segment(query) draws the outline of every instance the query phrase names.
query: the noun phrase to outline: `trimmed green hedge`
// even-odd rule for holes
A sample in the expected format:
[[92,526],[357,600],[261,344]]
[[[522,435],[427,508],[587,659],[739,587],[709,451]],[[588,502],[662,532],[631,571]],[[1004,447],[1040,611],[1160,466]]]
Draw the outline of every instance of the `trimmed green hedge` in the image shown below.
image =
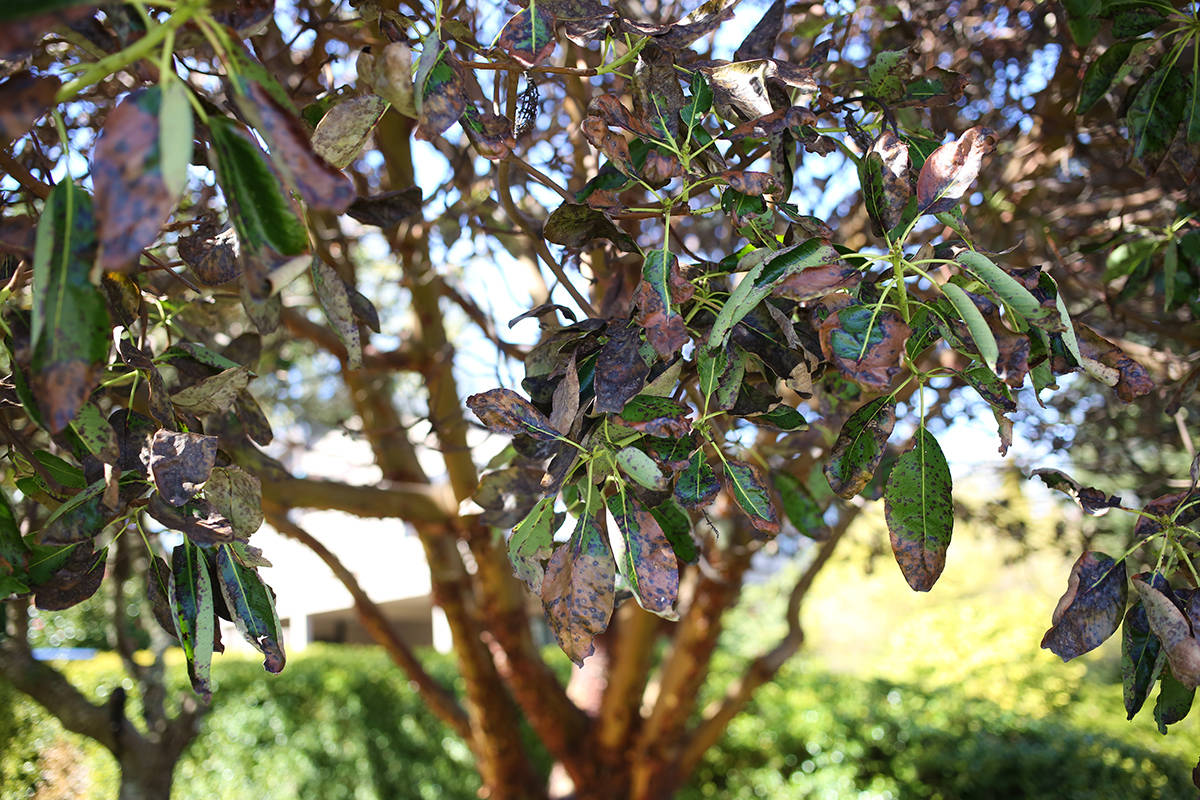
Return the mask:
[[[806,668],[800,660],[761,693],[749,712],[736,719],[724,741],[704,760],[694,784],[681,794],[684,800],[774,798],[1055,798],[1195,798],[1190,782],[1191,762],[1176,753],[1189,745],[1186,729],[1161,740],[1144,725],[1120,723],[1072,727],[1071,715],[1037,717],[1013,711],[973,694],[969,686],[951,687],[933,682],[867,680]],[[478,787],[469,750],[425,709],[397,670],[378,649],[322,646],[295,656],[281,676],[266,676],[257,661],[228,656],[217,658],[214,707],[177,769],[174,797],[184,800],[250,796],[264,800],[318,797],[327,800],[470,800]],[[40,767],[35,757],[65,736],[35,705],[0,686],[0,800],[29,799]],[[115,658],[66,665],[75,682],[97,696],[106,695],[121,679]],[[93,773],[90,798],[112,800],[117,778],[112,760],[93,745],[81,748]],[[1024,707],[1054,708],[1049,692],[1062,692],[1061,673],[1027,674],[1019,683]],[[1119,705],[1120,686],[1086,682],[1074,688],[1072,702],[1111,716],[1113,692]],[[435,674],[450,681],[453,669],[447,658],[432,654],[426,659]],[[1143,745],[1170,741],[1171,753]],[[1042,677],[1048,696],[1037,698]],[[64,738],[78,748],[78,737]]]

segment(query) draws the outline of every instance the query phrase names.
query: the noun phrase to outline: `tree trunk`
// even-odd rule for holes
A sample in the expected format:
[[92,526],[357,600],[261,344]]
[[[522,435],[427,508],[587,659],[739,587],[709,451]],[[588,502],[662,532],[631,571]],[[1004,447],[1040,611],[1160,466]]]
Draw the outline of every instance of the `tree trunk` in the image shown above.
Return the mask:
[[160,748],[154,747],[147,753],[132,758],[129,753],[119,760],[121,773],[121,781],[118,800],[169,800],[174,769],[178,759],[160,752]]

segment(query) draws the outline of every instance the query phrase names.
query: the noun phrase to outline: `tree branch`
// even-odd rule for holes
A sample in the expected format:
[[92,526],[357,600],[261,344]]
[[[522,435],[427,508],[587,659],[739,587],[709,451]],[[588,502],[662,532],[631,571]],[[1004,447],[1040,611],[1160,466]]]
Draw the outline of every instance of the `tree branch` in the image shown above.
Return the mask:
[[676,771],[681,780],[692,773],[705,752],[718,742],[732,719],[744,710],[759,687],[771,680],[787,660],[799,650],[805,640],[800,620],[800,612],[803,601],[818,575],[831,558],[838,544],[860,511],[859,506],[843,506],[843,512],[829,539],[821,544],[815,556],[801,575],[789,595],[786,615],[788,631],[775,646],[752,661],[740,679],[730,686],[724,698],[714,703],[705,711],[703,719],[686,737]]
[[444,522],[457,514],[457,505],[447,486],[441,486],[383,481],[374,486],[357,486],[329,480],[261,475],[264,500],[289,508],[327,509],[340,510],[364,518],[385,518],[394,517],[413,522]]
[[400,637],[377,605],[364,591],[353,573],[322,543],[290,519],[284,509],[272,503],[264,503],[264,513],[269,523],[282,534],[303,544],[315,553],[330,569],[351,595],[360,620],[374,640],[380,644],[414,684],[434,713],[465,740],[470,740],[470,727],[467,715],[449,690],[438,683],[424,668],[411,649]]

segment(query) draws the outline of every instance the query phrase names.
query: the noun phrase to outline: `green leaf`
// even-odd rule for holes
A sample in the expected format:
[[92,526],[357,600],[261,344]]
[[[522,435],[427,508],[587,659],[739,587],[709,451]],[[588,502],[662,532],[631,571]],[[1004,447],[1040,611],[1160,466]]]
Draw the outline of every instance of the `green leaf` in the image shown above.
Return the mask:
[[1076,44],[1082,48],[1087,46],[1099,30],[1100,23],[1097,17],[1101,9],[1101,0],[1064,0],[1064,8],[1067,14],[1067,26]]
[[798,479],[789,473],[780,471],[772,471],[772,482],[779,493],[784,514],[800,534],[816,539],[821,539],[828,535],[821,508]]
[[989,367],[975,363],[964,370],[963,375],[969,385],[979,393],[982,398],[992,406],[1002,412],[1012,412],[1016,410],[1017,406],[1010,389]]
[[705,345],[699,348],[697,369],[699,378],[699,389],[706,399],[711,397],[717,390],[721,376],[725,373],[728,363],[727,351],[725,347],[710,347]]
[[555,47],[554,31],[555,17],[547,8],[545,3],[540,4],[532,0],[527,7],[522,9],[503,26],[495,45],[512,57],[527,69],[535,66],[551,56]]
[[942,292],[954,307],[966,325],[979,352],[989,370],[995,372],[999,354],[998,345],[992,332],[979,309],[976,305],[958,285],[949,282],[941,286]]
[[757,424],[765,424],[786,431],[807,430],[809,426],[806,420],[796,409],[784,404],[781,404],[767,413],[755,415],[749,419]]
[[1176,240],[1172,238],[1166,242],[1164,252],[1163,269],[1164,310],[1172,307],[1174,302],[1178,263],[1178,252]]
[[1077,115],[1084,115],[1103,98],[1116,78],[1121,68],[1132,53],[1135,43],[1130,41],[1114,43],[1090,64],[1081,83],[1080,94],[1076,110]]
[[1043,306],[1038,299],[1018,281],[983,254],[969,249],[956,256],[956,261],[982,282],[1011,309],[1019,314],[1032,324],[1050,331],[1057,331],[1062,322],[1056,309]]
[[1161,670],[1162,663],[1158,661],[1162,645],[1150,630],[1145,609],[1140,599],[1136,599],[1126,612],[1122,626],[1122,655],[1121,660],[1124,703],[1128,719],[1132,720],[1144,704],[1157,677],[1156,667]]
[[753,527],[767,538],[776,536],[780,529],[780,523],[766,484],[757,468],[748,463],[730,459],[725,464],[724,474],[728,490],[737,504],[748,517]]
[[120,456],[116,433],[97,407],[90,403],[86,403],[70,424],[86,449],[104,463],[115,464]]
[[646,610],[668,619],[677,619],[678,615],[674,608],[678,593],[678,563],[670,544],[656,519],[631,496],[622,490],[608,497],[607,506],[621,534],[619,551],[615,553],[618,569],[625,578],[639,604]]
[[703,449],[698,449],[691,457],[686,468],[681,472],[676,481],[674,493],[677,500],[686,507],[705,505],[718,493],[720,486],[715,474],[704,455]]
[[630,399],[621,411],[619,417],[623,425],[654,436],[669,437],[687,436],[691,429],[690,416],[691,410],[688,406],[670,398],[640,394]]
[[686,512],[674,499],[669,499],[663,503],[649,510],[662,529],[678,559],[684,563],[693,564],[698,561],[699,555],[696,543],[691,534],[691,521]]
[[888,395],[868,402],[855,411],[845,422],[834,444],[824,470],[827,479],[834,492],[847,500],[858,493],[869,483],[885,452],[886,444],[895,422],[895,406]]
[[47,545],[62,545],[91,540],[102,530],[107,523],[110,515],[106,514],[101,503],[101,495],[105,487],[105,482],[102,478],[97,480],[59,506],[47,519],[38,535],[39,543]]
[[1159,678],[1160,690],[1155,703],[1154,716],[1160,734],[1166,735],[1168,731],[1168,726],[1182,721],[1188,714],[1192,706],[1196,690],[1185,686],[1173,676],[1169,670],[1163,670]]
[[[708,82],[702,73],[698,70],[692,74],[690,86],[691,98],[680,110],[680,118],[689,131],[699,127],[710,110],[714,99],[714,94]],[[702,145],[703,141],[696,143]]]
[[1133,148],[1133,158],[1164,153],[1170,145],[1182,120],[1187,102],[1185,80],[1179,65],[1160,66],[1139,88],[1125,115]]
[[553,534],[557,527],[554,506],[555,496],[550,496],[540,499],[525,518],[514,527],[508,542],[508,554],[516,576],[524,581],[536,595],[541,593],[544,570],[541,562],[550,556],[553,543]]
[[616,453],[614,457],[618,468],[638,484],[648,489],[660,491],[668,487],[668,480],[654,460],[643,451],[635,447],[626,447]]
[[283,669],[286,660],[281,632],[281,627],[275,606],[273,593],[261,579],[256,569],[244,566],[238,561],[229,545],[219,545],[216,549],[216,562],[218,582],[221,592],[235,624],[246,640],[264,655],[264,667],[268,672],[277,673]]
[[175,199],[183,192],[187,182],[187,168],[191,161],[193,153],[194,125],[193,114],[189,99],[189,91],[181,80],[169,80],[163,92],[159,114],[159,147],[162,178],[170,195]]
[[1112,35],[1119,39],[1140,36],[1151,31],[1166,19],[1160,10],[1150,7],[1139,5],[1120,9],[1114,14],[1112,20]]
[[[549,242],[573,248],[581,248],[598,239],[608,239],[624,252],[637,252],[637,245],[628,235],[622,231],[604,214],[600,211],[581,204],[564,203],[551,213],[543,228],[543,237]],[[662,277],[665,289],[666,271]],[[669,294],[665,294],[666,301],[669,305]],[[661,253],[665,251],[650,251],[654,253]]]
[[90,0],[8,0],[0,6],[0,22],[7,22],[19,20],[26,17],[41,16],[87,3],[91,4]]
[[952,482],[948,465],[936,439],[923,427],[919,427],[913,448],[901,455],[892,469],[884,489],[885,513],[893,553],[907,582],[914,591],[929,591],[944,569],[946,554],[953,528]]
[[217,156],[217,180],[231,208],[233,220],[244,249],[256,251],[266,245],[283,255],[295,255],[308,250],[308,236],[304,225],[294,212],[280,182],[271,170],[261,149],[236,123],[224,117],[210,116],[209,126]]
[[1185,119],[1186,131],[1186,139],[1189,144],[1200,142],[1200,74],[1193,72],[1190,81],[1190,90],[1186,105]]
[[166,593],[175,625],[176,634],[184,653],[193,690],[207,700],[211,698],[211,661],[214,650],[215,622],[214,591],[204,553],[192,542],[185,540],[183,544],[176,546],[172,554],[172,567]]
[[96,382],[98,371],[107,355],[111,325],[104,297],[88,278],[97,250],[92,198],[70,181],[56,185],[47,199],[37,227],[33,272],[31,387],[42,415],[51,433],[61,432],[85,403]]
[[771,293],[777,284],[806,268],[839,261],[840,257],[833,246],[819,239],[813,238],[778,252],[768,259],[756,265],[745,275],[726,301],[714,322],[708,340],[708,346],[713,349],[719,349],[724,347],[734,326]]

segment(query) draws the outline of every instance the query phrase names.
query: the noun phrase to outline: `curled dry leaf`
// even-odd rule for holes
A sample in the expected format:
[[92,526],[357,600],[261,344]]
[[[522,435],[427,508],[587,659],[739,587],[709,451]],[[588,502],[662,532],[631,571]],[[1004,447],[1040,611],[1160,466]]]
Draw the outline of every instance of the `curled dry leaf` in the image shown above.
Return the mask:
[[1102,552],[1088,551],[1079,557],[1072,568],[1067,589],[1053,613],[1052,626],[1043,637],[1041,647],[1050,650],[1066,661],[1090,651],[1108,639],[1117,629],[1125,613],[1127,589],[1124,561],[1118,562]]
[[565,203],[552,212],[544,225],[543,234],[546,240],[552,243],[574,248],[581,248],[598,239],[608,239],[626,252],[637,251],[636,245],[628,235],[617,228],[613,222],[604,214],[585,205]]
[[348,208],[346,213],[357,221],[387,229],[405,220],[420,215],[422,207],[422,190],[415,186],[406,189],[391,191],[376,195],[358,198]]
[[1200,499],[1192,490],[1165,494],[1150,501],[1142,509],[1144,514],[1138,518],[1133,534],[1139,539],[1145,539],[1162,531],[1163,525],[1154,518],[1164,516],[1173,517],[1177,525],[1189,525],[1200,517],[1200,502],[1192,502]]
[[610,160],[612,164],[626,174],[635,172],[633,162],[628,143],[624,137],[610,129],[603,119],[598,116],[588,115],[583,122],[582,129],[586,139]]
[[1116,496],[1110,496],[1096,488],[1082,486],[1067,474],[1057,469],[1041,468],[1031,471],[1030,477],[1039,477],[1046,486],[1069,496],[1089,515],[1102,516],[1111,508],[1121,507],[1121,499]]
[[154,435],[151,445],[149,468],[155,487],[165,500],[175,506],[181,506],[196,495],[208,477],[214,465],[218,441],[217,437],[191,433],[180,433],[160,429]]
[[1119,398],[1126,403],[1154,391],[1154,383],[1145,367],[1124,353],[1118,346],[1097,334],[1094,330],[1084,325],[1076,325],[1079,349],[1083,358],[1097,363],[1115,371],[1116,383],[1109,383],[1114,387]]
[[[1127,610],[1122,625],[1122,669],[1123,697],[1128,719],[1132,719],[1144,704],[1162,666],[1159,657],[1162,649],[1160,641],[1150,628],[1145,605],[1138,593]],[[1164,593],[1169,592],[1171,588],[1160,574],[1143,573],[1132,578],[1136,590],[1139,580]]]
[[1177,680],[1187,688],[1194,689],[1200,684],[1200,641],[1195,636],[1194,625],[1200,622],[1200,614],[1191,620],[1169,596],[1136,575],[1132,581],[1144,606],[1150,629],[1158,639],[1170,665],[1171,671]]
[[780,187],[774,176],[769,173],[748,171],[727,170],[720,173],[720,177],[728,183],[735,190],[749,196],[760,196],[766,194],[776,194],[780,191]]
[[461,119],[463,128],[472,144],[478,153],[488,159],[498,161],[508,156],[516,145],[516,140],[512,124],[507,117],[487,111],[480,112],[474,104],[468,104]]
[[217,286],[236,279],[241,275],[240,244],[233,227],[226,227],[223,231],[215,215],[207,215],[200,220],[193,234],[180,237],[177,243],[179,254],[200,282],[208,286]]
[[594,651],[593,638],[607,629],[613,609],[616,568],[606,537],[595,514],[585,512],[580,518],[569,541],[555,550],[548,563],[542,585],[542,600],[547,620],[560,646],[572,661],[581,666],[584,659]]
[[89,543],[81,543],[72,548],[64,564],[55,571],[47,581],[31,586],[34,593],[34,605],[41,610],[57,611],[72,607],[91,597],[98,589],[105,574],[106,551],[94,552]]
[[911,187],[909,179],[909,155],[907,145],[892,130],[885,130],[874,142],[868,155],[870,162],[878,164],[881,181],[880,192],[875,206],[879,221],[884,229],[891,229],[899,223],[911,195]]
[[996,141],[995,133],[988,128],[974,127],[964,132],[957,140],[938,147],[925,161],[918,178],[917,187],[918,207],[921,213],[934,214],[950,210],[956,207],[977,177],[981,169],[983,157],[994,149]]
[[589,42],[601,35],[608,26],[609,21],[616,16],[615,11],[597,0],[539,0],[539,5],[545,5],[563,27],[568,39],[585,48]]
[[943,571],[954,522],[951,477],[947,462],[936,439],[922,426],[918,431],[912,448],[901,455],[891,470],[884,490],[885,514],[893,553],[907,582],[914,591],[929,591]]
[[772,295],[800,302],[822,298],[838,290],[852,288],[862,281],[862,274],[860,270],[843,261],[809,267],[786,278],[775,286]]
[[735,142],[745,138],[767,139],[788,131],[798,134],[802,128],[817,124],[817,117],[810,109],[792,105],[755,118],[736,126],[723,137]]
[[526,434],[540,440],[552,440],[558,438],[559,434],[549,420],[528,401],[510,390],[501,388],[470,396],[465,403],[490,431],[513,435]]

